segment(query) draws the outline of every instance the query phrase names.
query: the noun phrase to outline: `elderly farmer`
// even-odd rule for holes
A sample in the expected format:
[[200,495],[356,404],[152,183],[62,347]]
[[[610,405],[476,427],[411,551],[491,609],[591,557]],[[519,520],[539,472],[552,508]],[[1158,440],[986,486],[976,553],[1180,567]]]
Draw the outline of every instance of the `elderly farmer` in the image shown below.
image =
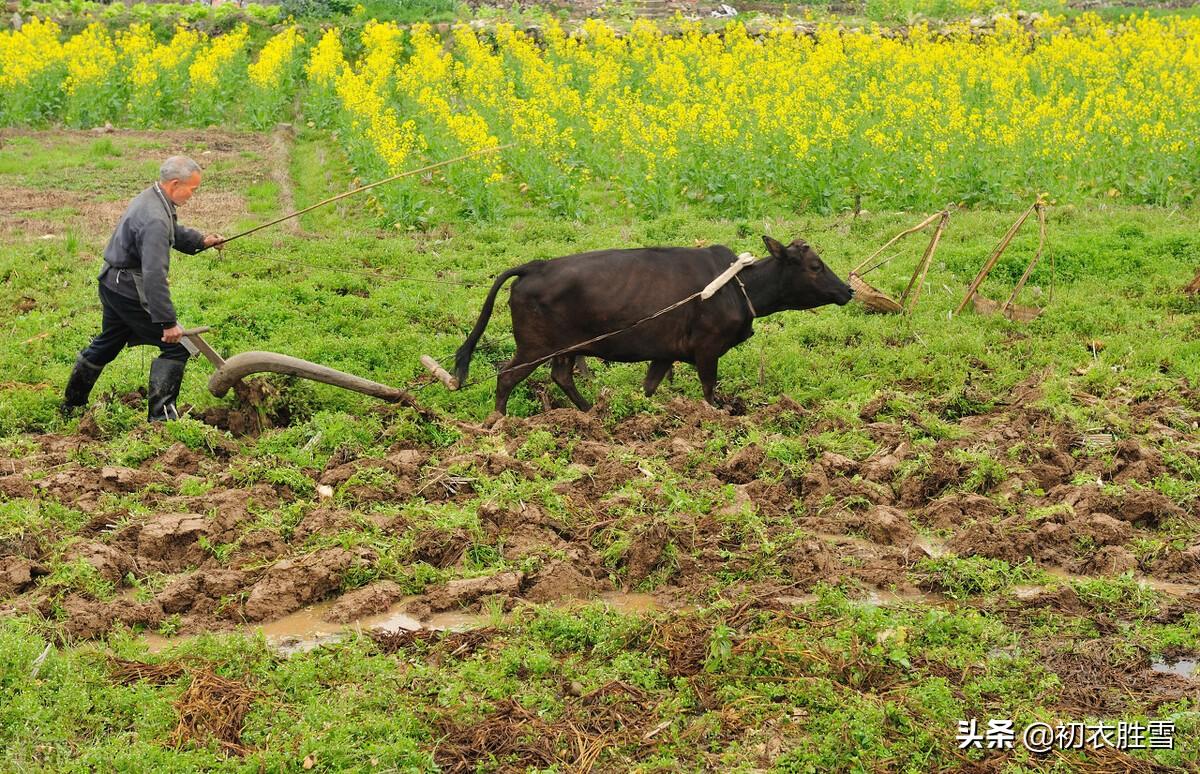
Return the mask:
[[161,165],[158,182],[137,195],[127,207],[104,251],[104,266],[99,275],[99,295],[103,310],[102,332],[79,354],[65,390],[63,409],[65,413],[86,405],[91,391],[103,368],[126,346],[149,345],[159,346],[161,355],[151,362],[149,380],[148,415],[151,422],[178,418],[175,406],[189,353],[180,342],[182,333],[171,298],[168,277],[171,248],[190,255],[212,246],[222,248],[220,235],[205,235],[176,223],[176,207],[186,203],[201,183],[201,169],[195,161],[182,156],[171,156]]

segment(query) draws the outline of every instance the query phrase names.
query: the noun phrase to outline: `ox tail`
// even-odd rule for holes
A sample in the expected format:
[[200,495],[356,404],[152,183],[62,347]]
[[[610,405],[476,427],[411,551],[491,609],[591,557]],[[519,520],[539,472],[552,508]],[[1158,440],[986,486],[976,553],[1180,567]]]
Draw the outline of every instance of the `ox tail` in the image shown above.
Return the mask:
[[469,367],[475,349],[487,326],[493,311],[495,299],[502,285],[510,278],[526,276],[538,262],[531,262],[505,271],[497,277],[485,301],[479,317],[473,329],[466,340],[455,353],[454,374],[459,385],[466,384]]

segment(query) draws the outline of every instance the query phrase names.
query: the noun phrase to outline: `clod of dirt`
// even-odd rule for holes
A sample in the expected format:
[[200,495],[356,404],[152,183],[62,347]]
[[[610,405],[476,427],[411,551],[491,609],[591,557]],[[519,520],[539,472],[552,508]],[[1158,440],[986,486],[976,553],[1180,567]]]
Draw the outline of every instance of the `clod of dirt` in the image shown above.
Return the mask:
[[50,574],[49,570],[41,564],[22,557],[12,556],[1,556],[0,561],[0,600],[22,593],[33,587],[37,578]]
[[1119,575],[1127,571],[1131,571],[1137,568],[1137,558],[1128,550],[1118,545],[1105,545],[1086,560],[1080,569],[1082,573],[1090,575]]
[[168,571],[176,571],[201,563],[208,555],[199,542],[201,537],[211,537],[211,525],[206,517],[193,514],[165,514],[142,525],[137,534],[137,554],[140,558],[157,562]]
[[1108,478],[1118,483],[1134,481],[1141,483],[1149,483],[1165,472],[1161,454],[1155,450],[1144,446],[1134,439],[1125,439],[1118,444],[1115,451],[1113,463],[1106,472]]
[[758,477],[765,459],[765,454],[759,445],[752,443],[739,450],[714,471],[719,479],[728,483],[745,484]]
[[866,422],[873,422],[888,404],[894,396],[888,392],[881,392],[875,396],[862,406],[859,413],[859,418]]
[[256,564],[266,561],[274,561],[287,554],[289,549],[277,532],[269,529],[258,529],[245,534],[241,539],[236,553],[233,560],[238,566],[244,566]]
[[823,497],[830,487],[829,475],[821,465],[812,465],[799,482],[799,493],[807,500],[811,501]]
[[100,472],[100,478],[106,490],[125,493],[136,492],[153,482],[155,478],[152,474],[143,471],[120,467],[103,467]]
[[1116,515],[1123,520],[1131,523],[1135,526],[1157,528],[1162,521],[1168,518],[1184,516],[1184,512],[1181,508],[1164,495],[1156,491],[1140,491],[1132,493],[1127,493],[1121,505],[1120,511]]
[[1000,513],[999,507],[987,497],[975,494],[953,494],[930,503],[920,514],[919,519],[924,525],[934,529],[948,529],[957,527],[968,521],[983,521],[992,519]]
[[281,561],[272,566],[252,588],[245,604],[245,617],[251,621],[262,621],[280,617],[321,599],[339,587],[344,574],[352,567],[372,562],[377,558],[369,551],[352,552],[341,548],[328,548],[307,555]]
[[1183,510],[1164,495],[1154,490],[1142,490],[1120,494],[1109,494],[1096,485],[1080,487],[1065,485],[1051,490],[1046,497],[1048,502],[1068,504],[1078,515],[1087,515],[1098,512],[1113,516],[1136,527],[1156,528],[1163,519],[1183,516]]
[[553,530],[537,524],[522,524],[502,537],[503,546],[502,554],[506,560],[516,561],[528,556],[542,554],[552,551],[561,551],[568,556],[580,554],[581,546],[569,544],[565,541]]
[[608,443],[585,440],[576,442],[571,452],[572,456],[572,462],[588,466],[594,466],[607,459],[613,447]]
[[[99,481],[93,477],[83,477],[77,471],[57,473],[35,482],[34,487],[39,496],[55,499],[65,504],[72,504],[90,512],[94,509],[94,501],[98,500],[98,494],[103,491]],[[84,508],[80,503],[85,499],[89,501],[88,507]]]
[[517,594],[524,579],[524,572],[504,572],[486,577],[453,580],[428,594],[425,600],[432,611],[442,611],[467,606],[485,596],[499,595],[512,596]]
[[896,449],[889,453],[875,456],[867,460],[861,468],[861,473],[865,479],[875,482],[884,483],[891,481],[897,469],[909,453],[908,444],[900,444]]
[[1034,479],[1040,488],[1047,491],[1069,480],[1077,468],[1076,459],[1069,454],[1055,447],[1044,446],[1037,449],[1037,460],[1030,463],[1027,467],[1029,473]]
[[82,437],[94,440],[100,440],[103,436],[103,432],[96,420],[92,409],[88,408],[80,419],[77,429],[78,434]]
[[[1013,562],[1018,561],[1025,557],[1011,539],[998,524],[988,521],[979,521],[968,525],[953,536],[946,546],[950,551],[962,557],[976,556]],[[1063,529],[1066,533],[1064,525],[1052,525]],[[1069,539],[1069,535],[1063,534],[1063,539]]]
[[1184,550],[1170,549],[1162,558],[1155,562],[1152,569],[1156,575],[1179,576],[1193,580],[1200,576],[1200,543]]
[[1085,520],[1076,521],[1073,525],[1084,534],[1092,538],[1098,546],[1113,546],[1123,544],[1132,538],[1133,530],[1128,523],[1116,519],[1104,513],[1094,513]]
[[665,524],[658,523],[643,531],[632,540],[623,558],[627,583],[635,584],[645,579],[658,567],[668,543],[669,532]]
[[199,471],[200,463],[204,458],[181,443],[175,443],[155,459],[156,464],[161,465],[166,473],[177,476],[183,474],[194,474]]
[[[317,481],[321,484],[333,487],[337,487],[361,470],[372,469],[381,469],[385,468],[383,460],[355,460],[336,465],[328,468],[321,474]],[[330,464],[334,461],[331,457]]]
[[380,613],[384,612],[404,596],[404,591],[399,585],[391,581],[380,581],[344,594],[323,617],[326,621],[337,623],[346,623]]
[[33,498],[35,490],[34,483],[28,479],[22,474],[17,474],[0,476],[0,494],[7,498],[12,499],[22,498],[26,499]]
[[451,532],[431,531],[422,532],[416,541],[413,551],[413,560],[425,562],[435,567],[442,568],[450,567],[458,562],[471,542],[470,536],[462,528]]
[[777,483],[772,483],[759,479],[751,482],[744,487],[744,491],[753,504],[755,510],[764,516],[772,519],[781,517],[790,512],[795,504],[795,481],[789,477],[785,477],[784,481]]
[[596,466],[590,476],[584,477],[590,484],[589,491],[592,496],[599,496],[621,487],[630,481],[642,476],[635,466],[612,459],[603,459]]
[[522,503],[516,508],[503,508],[488,504],[481,505],[478,511],[479,518],[488,536],[495,538],[513,534],[525,527],[531,525],[541,526],[560,535],[569,534],[569,530],[555,518],[549,515],[540,507],[533,503]]
[[619,443],[628,444],[649,441],[657,437],[662,429],[658,418],[643,414],[637,414],[622,421],[613,429],[612,436],[614,440]]
[[945,457],[935,457],[935,461],[928,471],[911,475],[903,480],[898,493],[900,506],[911,508],[924,506],[940,495],[949,487],[959,483],[967,473],[964,466]]
[[581,574],[571,563],[559,561],[550,564],[540,569],[524,596],[529,601],[536,603],[545,603],[567,598],[586,598],[595,594],[603,589],[603,585],[596,581]]
[[70,636],[81,639],[92,639],[103,635],[119,623],[128,626],[154,627],[160,623],[163,617],[163,610],[155,603],[138,603],[125,600],[118,600],[110,602],[100,602],[75,594],[70,594],[62,600],[61,607],[65,617],[63,628]]
[[191,612],[198,613],[212,613],[222,598],[236,593],[246,585],[249,574],[236,570],[219,568],[201,570],[175,580],[169,584],[154,598],[167,614]]
[[599,418],[592,412],[581,412],[574,409],[554,409],[529,418],[526,422],[526,427],[531,430],[538,429],[547,430],[557,437],[564,438],[582,438],[589,441],[600,442],[609,440],[609,436]]
[[878,506],[865,513],[862,519],[864,530],[869,538],[874,542],[881,545],[894,545],[905,546],[910,544],[915,536],[915,532],[906,514],[898,509],[885,506]]
[[396,449],[393,447],[387,458],[388,463],[395,466],[410,466],[420,467],[429,456],[424,452],[417,449]]
[[832,452],[824,452],[816,462],[826,471],[829,476],[841,476],[846,477],[851,476],[858,471],[859,465],[856,461],[848,457]]
[[352,512],[340,510],[330,505],[324,505],[313,510],[304,516],[292,531],[292,542],[298,545],[304,543],[309,537],[319,534],[334,534],[353,525],[355,521]]
[[201,421],[237,436],[256,437],[264,430],[274,427],[287,427],[291,420],[291,408],[287,400],[282,399],[280,389],[268,378],[258,378],[240,380],[233,385],[233,391],[237,399],[237,407],[214,407],[205,410],[199,417]]
[[681,473],[685,473],[691,469],[697,459],[697,452],[701,448],[691,441],[681,438],[674,438],[669,441],[668,449],[667,464],[674,470]]
[[412,449],[401,449],[391,453],[385,460],[387,467],[399,478],[414,482],[419,478],[421,468],[426,462],[429,457],[426,453]]
[[134,569],[134,559],[127,554],[113,547],[103,543],[92,541],[85,541],[72,546],[65,557],[68,561],[83,560],[95,568],[99,575],[106,580],[115,583],[120,583],[127,573]]
[[824,542],[817,540],[803,540],[785,551],[780,558],[779,563],[785,574],[797,584],[800,589],[809,590],[819,582],[833,579],[837,574],[840,563],[838,557]]
[[[206,512],[216,509],[223,520],[230,524],[235,524],[250,518],[247,509],[248,502],[269,509],[279,504],[280,500],[274,488],[266,484],[257,484],[248,489],[240,488],[232,488],[211,492],[203,497],[201,501]],[[232,485],[236,483],[231,479],[228,484]]]

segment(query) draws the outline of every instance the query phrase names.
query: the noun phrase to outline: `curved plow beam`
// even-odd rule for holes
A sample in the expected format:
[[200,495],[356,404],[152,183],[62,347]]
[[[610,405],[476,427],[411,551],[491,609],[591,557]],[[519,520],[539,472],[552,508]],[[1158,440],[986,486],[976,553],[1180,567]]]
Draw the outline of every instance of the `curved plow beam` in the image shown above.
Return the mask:
[[254,373],[269,372],[286,374],[332,385],[341,388],[365,394],[392,403],[415,404],[412,396],[405,391],[294,357],[264,351],[250,351],[235,355],[224,361],[209,379],[209,391],[217,397],[223,397],[240,380]]

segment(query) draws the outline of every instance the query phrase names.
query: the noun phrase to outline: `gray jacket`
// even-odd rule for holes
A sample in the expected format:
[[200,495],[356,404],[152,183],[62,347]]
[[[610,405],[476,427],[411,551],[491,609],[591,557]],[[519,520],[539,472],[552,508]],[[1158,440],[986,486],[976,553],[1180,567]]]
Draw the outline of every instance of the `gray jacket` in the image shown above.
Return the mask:
[[175,206],[156,183],[136,196],[126,209],[104,251],[105,265],[99,276],[101,283],[125,295],[138,298],[153,322],[167,328],[176,324],[177,320],[169,289],[168,278],[171,247],[186,254],[194,254],[203,249],[204,234],[177,224]]

